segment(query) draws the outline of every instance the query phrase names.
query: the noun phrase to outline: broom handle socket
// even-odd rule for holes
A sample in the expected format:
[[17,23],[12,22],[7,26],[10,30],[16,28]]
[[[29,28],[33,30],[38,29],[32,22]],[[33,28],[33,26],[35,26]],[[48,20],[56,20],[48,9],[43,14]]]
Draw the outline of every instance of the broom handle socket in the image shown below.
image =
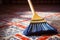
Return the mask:
[[34,16],[35,12],[34,8],[31,1],[31,0],[28,0],[29,5],[31,10]]

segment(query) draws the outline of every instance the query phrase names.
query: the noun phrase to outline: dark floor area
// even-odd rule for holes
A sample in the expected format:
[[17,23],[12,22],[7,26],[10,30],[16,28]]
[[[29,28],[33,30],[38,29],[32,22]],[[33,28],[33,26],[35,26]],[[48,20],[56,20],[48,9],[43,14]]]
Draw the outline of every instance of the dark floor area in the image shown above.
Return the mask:
[[[13,14],[15,12],[21,12],[26,11],[30,11],[29,5],[0,5],[0,14]],[[35,10],[41,12],[39,11],[44,12],[60,12],[60,6],[58,5],[34,5]]]

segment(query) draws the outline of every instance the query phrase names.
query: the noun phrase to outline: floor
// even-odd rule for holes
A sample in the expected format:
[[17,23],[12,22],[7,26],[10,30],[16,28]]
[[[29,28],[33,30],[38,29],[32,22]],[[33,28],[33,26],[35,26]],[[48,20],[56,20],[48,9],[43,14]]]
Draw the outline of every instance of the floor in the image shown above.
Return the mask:
[[[21,40],[19,39],[24,40],[31,40],[34,38],[32,37],[33,38],[29,37],[31,38],[25,36],[24,34],[23,36],[23,31],[27,28],[30,23],[32,16],[33,16],[30,10],[29,5],[0,5],[0,31],[1,29],[0,34],[0,39],[2,40],[6,39],[4,40],[14,40],[12,39],[17,40]],[[60,34],[60,6],[58,5],[34,5],[34,7],[38,15],[47,20],[48,23],[57,29]],[[43,37],[44,37],[48,39],[51,37],[49,36],[42,36],[41,38],[39,37],[35,37],[35,39],[33,40],[39,40]],[[58,37],[58,39],[60,35],[58,34],[57,33]],[[55,36],[57,35],[52,35]],[[42,40],[44,39],[45,40],[44,38]]]

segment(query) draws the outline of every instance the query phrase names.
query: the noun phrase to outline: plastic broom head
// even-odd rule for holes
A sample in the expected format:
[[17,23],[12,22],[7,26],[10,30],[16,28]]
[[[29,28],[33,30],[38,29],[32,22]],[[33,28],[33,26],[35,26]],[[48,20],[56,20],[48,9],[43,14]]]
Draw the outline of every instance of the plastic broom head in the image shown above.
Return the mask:
[[31,23],[35,23],[46,22],[46,20],[43,20],[45,19],[41,17],[36,13],[35,12],[31,20]]

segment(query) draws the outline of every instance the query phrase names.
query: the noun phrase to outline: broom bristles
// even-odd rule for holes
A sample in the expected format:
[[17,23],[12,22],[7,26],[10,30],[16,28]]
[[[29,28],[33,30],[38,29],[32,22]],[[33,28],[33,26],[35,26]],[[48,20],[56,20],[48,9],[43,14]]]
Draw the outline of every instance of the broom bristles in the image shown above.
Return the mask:
[[24,35],[29,36],[34,36],[47,35],[52,35],[57,34],[57,30],[48,24],[49,23],[43,22],[45,23],[30,23],[29,27],[24,31]]

